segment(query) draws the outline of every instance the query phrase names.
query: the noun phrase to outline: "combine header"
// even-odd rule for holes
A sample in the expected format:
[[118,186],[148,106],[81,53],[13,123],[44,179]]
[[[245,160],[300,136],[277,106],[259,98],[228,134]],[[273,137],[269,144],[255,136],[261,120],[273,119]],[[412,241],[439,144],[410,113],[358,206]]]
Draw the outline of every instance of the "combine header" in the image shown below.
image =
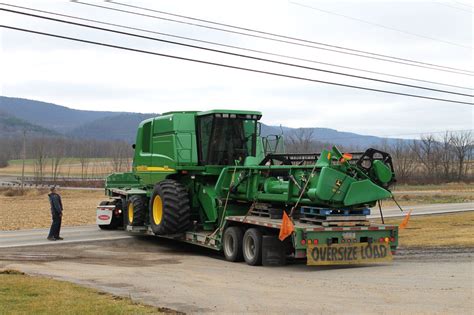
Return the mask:
[[142,122],[138,127],[132,172],[111,174],[107,177],[105,190],[111,200],[102,202],[97,209],[97,222],[102,229],[123,228],[132,233],[154,235],[180,240],[223,251],[227,261],[244,261],[251,265],[283,264],[287,257],[306,258],[308,264],[313,265],[385,262],[391,260],[398,243],[398,231],[396,226],[370,224],[366,217],[377,201],[392,197],[388,187],[395,181],[390,154],[373,149],[360,153],[343,154],[335,147],[317,154],[291,154],[268,152],[269,139],[259,135],[260,111],[213,110],[205,112],[170,112]]

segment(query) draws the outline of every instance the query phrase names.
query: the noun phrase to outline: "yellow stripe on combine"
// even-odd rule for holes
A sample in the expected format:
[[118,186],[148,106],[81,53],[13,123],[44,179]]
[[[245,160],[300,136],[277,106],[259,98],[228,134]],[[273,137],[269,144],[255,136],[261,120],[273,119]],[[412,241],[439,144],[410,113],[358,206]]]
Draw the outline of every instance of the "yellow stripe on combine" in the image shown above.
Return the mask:
[[153,172],[174,172],[177,170],[164,166],[166,167],[153,167],[141,166],[137,166],[136,169],[136,171],[146,172],[144,171]]

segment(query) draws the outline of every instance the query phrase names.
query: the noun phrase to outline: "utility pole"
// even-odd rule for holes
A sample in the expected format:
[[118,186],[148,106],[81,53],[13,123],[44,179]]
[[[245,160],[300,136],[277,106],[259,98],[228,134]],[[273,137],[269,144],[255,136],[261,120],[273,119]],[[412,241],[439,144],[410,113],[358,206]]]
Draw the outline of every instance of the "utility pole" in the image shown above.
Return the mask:
[[21,183],[21,187],[22,193],[24,190],[24,178],[25,168],[26,150],[26,129],[24,129],[23,132],[23,140],[22,165],[22,172]]

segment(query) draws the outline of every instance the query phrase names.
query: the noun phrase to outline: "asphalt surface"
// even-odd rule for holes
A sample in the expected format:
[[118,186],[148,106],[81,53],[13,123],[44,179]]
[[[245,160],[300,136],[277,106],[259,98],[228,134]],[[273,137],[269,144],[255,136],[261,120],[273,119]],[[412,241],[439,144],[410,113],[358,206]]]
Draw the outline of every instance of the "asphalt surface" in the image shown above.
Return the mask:
[[[48,233],[48,229],[19,230],[17,231],[0,231],[0,248],[24,246],[53,245],[60,245],[60,243],[71,243],[123,239],[133,237],[123,231],[107,231],[101,230],[95,225],[84,225],[86,226],[63,227],[61,231],[61,236],[65,239],[62,241],[50,241],[46,239]],[[438,204],[417,206],[407,207],[403,213],[397,208],[393,207],[383,208],[384,218],[404,216],[410,210],[412,210],[412,215],[421,215],[451,213],[466,211],[474,211],[474,203],[457,203],[455,204]],[[379,210],[374,208],[369,218],[380,218]]]
[[217,252],[200,247],[155,237],[135,237],[121,240],[68,244],[57,242],[53,244],[29,247],[4,248],[0,250],[0,268],[16,269],[32,275],[39,275],[72,282],[121,296],[130,297],[135,301],[188,313],[249,314],[473,314],[473,265],[472,248],[413,249],[409,250],[400,249],[391,264],[328,267],[308,266],[302,261],[290,261],[288,265],[281,267],[254,267],[241,263],[229,263]]

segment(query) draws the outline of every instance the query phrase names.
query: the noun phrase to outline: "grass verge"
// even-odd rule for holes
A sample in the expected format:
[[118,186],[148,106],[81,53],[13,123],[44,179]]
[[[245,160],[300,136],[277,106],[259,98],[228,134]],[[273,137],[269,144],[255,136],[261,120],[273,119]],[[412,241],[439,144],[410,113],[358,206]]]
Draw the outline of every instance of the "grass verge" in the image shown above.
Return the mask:
[[[403,247],[427,247],[450,246],[474,247],[474,211],[469,212],[435,215],[411,216],[407,228],[399,231],[399,245]],[[393,218],[384,220],[386,224],[399,225],[404,218]]]
[[155,314],[174,313],[171,311],[136,303],[127,298],[122,298],[70,283],[46,278],[29,276],[17,271],[11,270],[0,271],[0,314],[79,314],[83,315],[92,314]]

